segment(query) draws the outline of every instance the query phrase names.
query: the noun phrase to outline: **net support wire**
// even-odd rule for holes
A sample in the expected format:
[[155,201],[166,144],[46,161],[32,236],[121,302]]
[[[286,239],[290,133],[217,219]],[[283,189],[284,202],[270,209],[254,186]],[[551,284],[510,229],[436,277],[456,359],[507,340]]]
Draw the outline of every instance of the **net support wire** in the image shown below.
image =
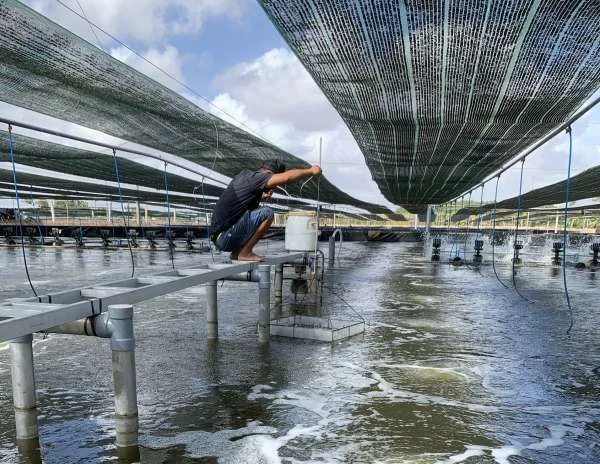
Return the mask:
[[38,294],[32,282],[29,271],[25,250],[23,232],[22,215],[20,206],[20,202],[17,178],[16,167],[14,156],[14,151],[12,135],[12,126],[9,122],[8,127],[8,146],[9,156],[12,168],[12,176],[13,180],[16,204],[16,216],[18,216],[21,249],[23,261],[27,279],[34,296],[38,297]]
[[518,243],[518,237],[520,217],[521,209],[521,200],[522,194],[523,176],[525,157],[521,161],[520,175],[519,190],[517,210],[513,243],[512,273],[512,280],[514,289],[517,294],[521,298],[525,301],[531,304],[535,303],[535,301],[528,298],[523,295],[520,291],[517,285],[516,276],[516,268]]
[[[135,274],[135,261],[131,244],[128,234],[128,221],[125,214],[122,195],[120,178],[119,163],[119,159],[116,154],[116,148],[112,147],[115,170],[115,173],[118,186],[119,200],[120,206],[123,222],[123,228],[129,251],[131,260],[131,265],[132,269],[131,274],[131,278],[133,278]],[[112,214],[111,217],[112,220]]]

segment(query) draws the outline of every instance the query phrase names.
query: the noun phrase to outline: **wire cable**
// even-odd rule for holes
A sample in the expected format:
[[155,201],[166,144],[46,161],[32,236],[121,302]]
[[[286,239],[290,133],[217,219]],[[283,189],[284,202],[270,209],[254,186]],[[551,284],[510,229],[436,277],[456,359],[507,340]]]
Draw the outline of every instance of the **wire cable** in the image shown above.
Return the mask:
[[496,219],[497,203],[498,187],[500,176],[499,174],[496,179],[497,180],[495,188],[494,204],[493,209],[493,221],[491,242],[492,244],[492,263],[493,271],[499,283],[505,288],[509,288],[500,278],[497,272],[495,264],[495,253],[496,231]]
[[80,18],[86,21],[90,27],[94,27],[119,44],[131,52],[157,70],[196,96],[202,99],[210,106],[214,108],[228,117],[239,125],[243,127],[251,134],[265,142],[271,144],[265,137],[231,114],[217,106],[208,98],[202,95],[185,83],[160,67],[151,61],[146,57],[104,29],[88,19],[86,15],[78,12],[60,0],[55,1]]
[[14,158],[14,154],[12,134],[12,127],[9,123],[8,128],[8,142],[9,154],[12,167],[12,173],[15,195],[17,209],[16,214],[18,217],[19,231],[21,239],[21,248],[24,266],[29,285],[34,295],[37,297],[38,295],[31,280],[26,257],[23,233],[22,217],[21,212],[19,196],[15,162]]
[[169,194],[168,183],[167,166],[167,162],[165,160],[164,165],[164,183],[166,195],[167,217],[167,225],[166,236],[171,260],[172,268],[175,269],[174,262],[174,244],[172,241],[173,239],[171,231],[170,210]]
[[[467,243],[469,236],[470,218],[470,214],[467,213],[466,224],[465,238],[464,245],[463,254],[463,258],[466,262],[466,259]],[[471,200],[471,192],[469,192],[468,204],[467,209],[470,210]]]
[[212,244],[211,235],[211,231],[208,219],[208,211],[205,200],[204,185],[204,177],[202,177],[201,187],[202,199],[202,205],[205,212],[206,230],[208,242],[208,246],[210,250],[212,262],[215,263],[215,261]]
[[568,126],[566,130],[569,137],[569,152],[567,176],[565,190],[564,224],[563,229],[563,264],[562,268],[564,289],[570,317],[570,323],[566,333],[569,334],[573,326],[574,321],[573,318],[573,312],[567,285],[566,271],[567,251],[567,244],[568,210],[570,182],[572,160],[572,131],[571,126]]
[[[115,173],[117,181],[120,206],[123,222],[123,227],[125,236],[130,254],[132,270],[131,274],[131,278],[133,278],[135,274],[135,262],[131,245],[128,235],[128,222],[125,213],[123,203],[123,199],[122,195],[121,186],[118,157],[116,155],[116,150],[117,149],[113,148],[113,156],[115,169]],[[114,230],[113,235],[114,237]],[[112,220],[112,214],[111,217]]]
[[481,192],[480,201],[478,212],[477,227],[477,231],[476,240],[478,240],[481,234],[481,226],[482,216],[483,196],[484,192],[485,184],[482,184],[481,188]]
[[516,280],[516,273],[517,249],[518,243],[517,241],[518,237],[521,207],[522,188],[523,182],[523,175],[525,158],[523,158],[521,162],[519,193],[517,203],[517,214],[515,224],[515,229],[513,243],[512,275],[513,286],[515,291],[521,298],[529,303],[534,303],[534,301],[522,295],[518,288]]

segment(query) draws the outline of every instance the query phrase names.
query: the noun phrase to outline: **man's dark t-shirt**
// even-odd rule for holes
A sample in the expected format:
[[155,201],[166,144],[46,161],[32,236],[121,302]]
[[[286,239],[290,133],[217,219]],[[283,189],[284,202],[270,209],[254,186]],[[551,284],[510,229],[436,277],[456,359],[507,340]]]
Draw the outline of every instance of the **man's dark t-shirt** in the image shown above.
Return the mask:
[[256,172],[245,170],[233,178],[229,185],[221,195],[216,204],[213,212],[211,224],[211,232],[213,237],[228,229],[238,221],[246,211],[256,209],[261,201],[262,193],[265,191],[267,182],[271,177],[273,173],[260,171]]

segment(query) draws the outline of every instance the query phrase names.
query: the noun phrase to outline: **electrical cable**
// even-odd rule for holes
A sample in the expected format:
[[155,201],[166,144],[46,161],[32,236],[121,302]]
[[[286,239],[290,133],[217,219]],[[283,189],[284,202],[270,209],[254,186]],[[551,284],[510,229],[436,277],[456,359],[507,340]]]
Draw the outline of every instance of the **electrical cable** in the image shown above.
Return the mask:
[[12,127],[9,123],[8,128],[8,142],[9,154],[12,167],[12,174],[15,193],[16,205],[17,209],[16,214],[18,217],[19,231],[21,239],[21,248],[24,266],[29,285],[34,295],[37,297],[38,295],[30,277],[26,256],[24,243],[22,219],[19,196],[14,155],[12,133]]
[[166,237],[170,254],[171,263],[173,269],[175,269],[174,262],[174,246],[173,239],[171,231],[170,212],[169,191],[168,186],[167,163],[165,160],[164,165],[164,183],[166,195],[167,215],[167,224]]
[[564,289],[570,317],[570,323],[566,333],[569,334],[573,326],[574,321],[573,318],[573,312],[567,285],[566,271],[567,251],[567,246],[568,208],[570,181],[572,161],[572,129],[569,125],[566,130],[569,137],[569,152],[567,176],[565,190],[564,224],[563,229],[563,264],[562,268]]
[[515,224],[515,229],[513,243],[512,275],[512,280],[514,289],[519,296],[524,300],[531,304],[535,302],[534,301],[526,297],[519,291],[516,280],[516,269],[517,253],[519,225],[520,220],[523,177],[524,166],[525,158],[523,158],[521,162],[519,193],[517,203],[517,214]]
[[496,219],[498,187],[500,176],[499,174],[496,179],[497,180],[495,188],[494,204],[493,209],[493,221],[491,242],[492,246],[492,263],[493,271],[498,281],[503,287],[508,289],[509,287],[502,281],[498,275],[495,264],[495,253],[496,231]]
[[[127,221],[124,209],[123,202],[121,187],[119,168],[119,163],[115,148],[113,148],[113,155],[115,170],[116,177],[118,186],[118,191],[121,211],[123,222],[123,227],[125,236],[130,254],[132,270],[131,274],[131,278],[133,278],[135,274],[135,262],[131,245],[128,235],[128,221]],[[113,231],[113,237],[114,235],[114,229]],[[112,214],[111,217],[112,220]]]

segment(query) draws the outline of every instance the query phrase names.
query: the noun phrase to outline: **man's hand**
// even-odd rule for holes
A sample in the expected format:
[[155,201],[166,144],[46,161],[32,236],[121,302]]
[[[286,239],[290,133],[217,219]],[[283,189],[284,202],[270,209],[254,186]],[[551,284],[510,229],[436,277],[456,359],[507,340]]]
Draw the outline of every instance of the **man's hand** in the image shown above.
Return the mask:
[[321,168],[317,165],[314,165],[310,168],[303,168],[293,169],[277,174],[273,174],[266,184],[266,189],[272,189],[282,185],[286,185],[297,182],[312,176],[319,176],[322,172]]

